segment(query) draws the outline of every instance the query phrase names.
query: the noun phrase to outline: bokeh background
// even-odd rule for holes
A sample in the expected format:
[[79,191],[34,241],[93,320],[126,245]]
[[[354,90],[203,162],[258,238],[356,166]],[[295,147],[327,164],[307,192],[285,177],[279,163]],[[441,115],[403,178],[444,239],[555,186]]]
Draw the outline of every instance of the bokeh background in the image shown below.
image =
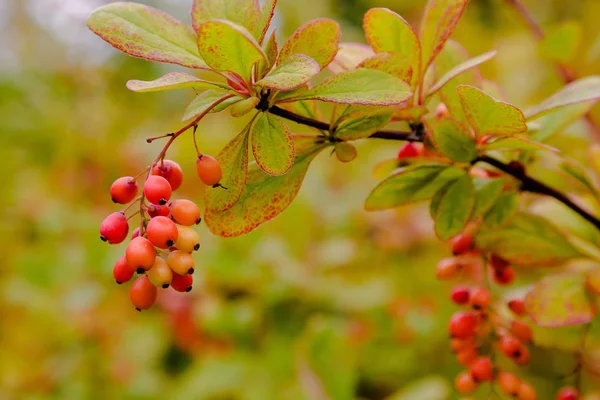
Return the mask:
[[[0,0],[0,205],[0,399],[148,399],[267,400],[386,399],[433,400],[456,399],[451,383],[460,368],[450,351],[446,328],[449,315],[457,309],[449,300],[450,284],[437,282],[434,273],[436,261],[449,254],[448,245],[436,241],[426,204],[380,213],[367,213],[361,208],[366,195],[376,183],[372,170],[378,161],[395,156],[398,144],[380,142],[358,143],[359,158],[347,165],[324,153],[313,163],[298,198],[284,214],[246,236],[232,239],[213,238],[201,224],[202,248],[196,255],[198,280],[191,294],[161,293],[158,307],[138,314],[129,303],[127,287],[114,284],[111,266],[124,250],[124,245],[110,247],[98,239],[98,225],[106,214],[118,210],[107,195],[111,182],[119,176],[136,174],[154,158],[162,144],[147,144],[143,139],[176,129],[193,92],[179,91],[135,95],[124,88],[127,79],[153,79],[179,67],[149,63],[122,55],[87,30],[84,20],[94,8],[110,2],[106,0]],[[454,36],[473,54],[498,48],[498,57],[481,67],[485,77],[499,82],[511,102],[523,107],[545,97],[563,85],[550,60],[557,55],[537,45],[512,9],[501,0],[472,0]],[[364,41],[361,26],[362,13],[373,6],[389,7],[417,25],[425,0],[280,0],[275,20],[282,40],[301,24],[315,17],[333,17],[342,23],[345,41]],[[600,1],[531,0],[524,2],[545,28],[576,23],[580,41],[568,61],[581,76],[600,72]],[[520,372],[539,389],[540,399],[551,399],[574,361],[568,353],[541,348],[534,349],[532,364]],[[215,155],[245,124],[224,114],[208,116],[199,127],[202,151]],[[202,202],[202,188],[194,169],[195,158],[190,135],[183,135],[168,156],[180,162],[186,174],[179,196]],[[575,159],[585,160],[589,140],[584,124],[575,122],[551,141]],[[188,22],[191,0],[141,0]],[[590,399],[600,399],[599,383],[592,376],[585,377]],[[535,272],[521,272],[517,287],[535,279]],[[484,387],[474,398],[488,398],[490,388]]]

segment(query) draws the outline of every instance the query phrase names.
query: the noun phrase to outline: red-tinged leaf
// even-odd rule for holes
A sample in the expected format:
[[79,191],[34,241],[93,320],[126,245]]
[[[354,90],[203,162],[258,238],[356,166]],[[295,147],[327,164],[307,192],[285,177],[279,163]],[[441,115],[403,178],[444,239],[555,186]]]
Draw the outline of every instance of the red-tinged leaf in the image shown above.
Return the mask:
[[467,119],[479,138],[487,135],[496,136],[509,136],[518,133],[522,133],[527,131],[527,126],[522,112],[514,106],[497,100],[478,89],[474,87],[460,84],[457,88]]
[[325,18],[321,18],[310,21],[298,28],[282,47],[279,57],[279,63],[282,63],[287,58],[295,54],[304,54],[314,59],[319,65],[321,69],[327,66],[334,58],[338,50],[338,46],[341,33],[340,26],[336,21]]
[[597,101],[600,97],[600,76],[589,76],[570,83],[556,93],[545,100],[538,105],[526,111],[527,120],[530,120],[544,115],[550,111],[566,106],[592,100]]
[[589,323],[596,315],[596,310],[593,304],[587,296],[586,291],[585,275],[581,273],[573,273],[548,276],[537,282],[525,298],[525,304],[528,314],[537,325],[545,327],[559,327]]
[[141,4],[125,2],[117,2],[100,7],[91,14],[87,21],[88,28],[114,47],[129,55],[153,61],[177,64],[190,68],[207,69],[207,66],[198,53],[196,36],[192,28],[182,23],[163,11]]
[[444,74],[428,91],[426,97],[429,97],[438,92],[445,85],[457,76],[489,60],[494,57],[497,53],[497,51],[493,51],[487,52],[463,62],[457,65],[449,71]]
[[415,83],[420,79],[421,63],[421,45],[416,33],[409,23],[400,16],[389,9],[383,8],[373,8],[366,13],[363,20],[363,26],[366,36],[368,42],[376,53],[389,52],[394,52],[399,54],[406,59],[405,65],[412,70],[411,76],[412,82],[409,79],[408,84]]
[[361,68],[355,70],[339,74],[328,78],[318,85],[313,88],[295,95],[292,100],[314,99],[331,102],[346,104],[380,105],[385,106],[405,103],[412,95],[410,88],[404,81],[381,71]]
[[260,168],[265,172],[271,175],[282,175],[288,172],[293,165],[295,152],[294,145],[290,130],[281,118],[270,113],[266,112],[259,115],[252,126],[251,130],[252,140],[252,151],[255,159]]
[[358,105],[350,105],[345,107],[344,111],[340,115],[334,125],[334,136],[343,140],[356,140],[368,137],[376,131],[382,128],[390,121],[393,110],[388,107],[377,107]]
[[278,45],[276,39],[276,33],[274,30],[269,37],[266,43],[263,47],[264,47],[264,51],[267,57],[267,62],[261,62],[260,75],[262,78],[266,75],[276,63],[279,50],[278,49]]
[[265,77],[255,83],[256,86],[269,88],[282,91],[292,90],[303,85],[320,72],[320,68],[316,61],[310,57],[303,54],[295,54],[286,58]]
[[253,65],[260,61],[266,61],[266,55],[260,46],[252,36],[245,28],[225,20],[211,20],[200,25],[198,29],[198,48],[202,56],[208,65],[215,70],[231,72],[237,74],[246,82],[250,82],[250,76]]
[[246,187],[241,198],[234,206],[223,212],[215,212],[207,210],[205,214],[205,222],[212,233],[221,236],[227,237],[238,236],[249,232],[283,212],[293,201],[299,190],[310,163],[326,145],[314,145],[297,153],[294,164],[288,173],[282,176],[275,176],[267,174],[256,165],[250,165]]
[[192,23],[195,30],[198,31],[201,25],[207,21],[216,19],[229,21],[244,27],[250,32],[254,32],[259,21],[260,11],[260,7],[257,0],[194,0],[191,13]]
[[459,122],[451,118],[439,118],[431,121],[429,125],[432,135],[433,142],[440,152],[452,160],[460,162],[469,162],[473,160],[477,157],[477,149],[475,140],[471,134],[470,130],[465,126]]
[[223,172],[223,177],[220,182],[226,189],[219,187],[215,188],[208,186],[206,187],[204,197],[206,209],[215,212],[222,212],[232,207],[240,198],[245,187],[248,173],[248,159],[249,131],[253,121],[249,121],[251,122],[232,140],[221,151],[216,157],[220,164]]
[[255,37],[257,37],[260,44],[262,44],[265,36],[268,30],[277,4],[277,0],[266,0],[261,8],[260,13],[259,19],[256,30]]
[[587,271],[586,276],[586,284],[588,289],[592,291],[595,295],[600,296],[600,267],[597,267]]
[[338,52],[332,62],[327,67],[332,73],[336,74],[355,69],[361,62],[375,54],[370,46],[360,43],[340,43]]
[[155,80],[151,81],[131,80],[127,82],[127,88],[132,91],[137,92],[147,92],[171,90],[188,88],[201,90],[208,89],[222,88],[226,89],[227,86],[217,82],[206,81],[191,75],[181,72],[171,72]]
[[440,52],[446,42],[450,37],[459,21],[469,0],[429,0],[424,13],[421,24],[420,35],[423,65],[423,71],[426,71],[429,66]]
[[410,64],[410,60],[403,56],[401,53],[388,52],[386,53],[379,53],[365,60],[359,64],[358,68],[376,69],[394,76],[409,84],[410,84],[414,73],[413,67]]
[[[225,109],[231,105],[243,100],[244,98],[240,96],[232,96],[231,92],[220,90],[207,90],[197,95],[188,106],[184,112],[183,121],[186,121],[194,118],[204,113],[208,109],[212,107],[211,112],[218,112]],[[226,97],[225,101],[219,102],[217,106],[213,107],[213,103],[224,97]]]

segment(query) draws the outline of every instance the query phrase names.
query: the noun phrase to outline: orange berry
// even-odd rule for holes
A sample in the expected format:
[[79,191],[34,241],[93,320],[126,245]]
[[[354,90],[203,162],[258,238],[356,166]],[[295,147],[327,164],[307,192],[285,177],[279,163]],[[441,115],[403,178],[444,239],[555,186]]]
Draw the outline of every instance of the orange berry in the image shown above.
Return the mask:
[[126,204],[130,202],[134,199],[138,192],[138,185],[136,181],[130,175],[125,177],[121,177],[114,181],[110,188],[110,193],[112,201],[119,204]]
[[514,337],[510,336],[503,336],[500,340],[500,347],[504,354],[511,358],[516,359],[520,357],[522,352],[523,346],[519,340]]
[[180,275],[185,275],[193,273],[195,264],[192,256],[188,253],[182,250],[176,250],[169,253],[167,260],[167,262],[171,269],[176,273]]
[[151,268],[155,261],[156,255],[155,248],[149,240],[143,237],[138,236],[130,241],[126,249],[126,259],[128,264],[131,268],[139,273],[142,273]]
[[527,347],[522,346],[520,353],[514,360],[517,365],[523,366],[528,364],[530,360],[530,353]]
[[474,348],[475,344],[473,339],[474,338],[470,337],[465,339],[461,338],[452,338],[451,341],[451,347],[456,353],[460,352],[469,348]]
[[213,186],[219,183],[222,178],[222,171],[220,163],[213,157],[207,154],[203,154],[197,158],[196,165],[198,175],[204,184],[208,186]]
[[510,310],[514,313],[519,316],[522,316],[526,314],[526,310],[524,301],[520,299],[513,299],[508,302],[508,306]]
[[200,247],[200,239],[198,233],[193,229],[187,226],[177,225],[178,234],[178,238],[174,245],[176,249],[184,251],[188,253],[192,253],[193,251],[197,251]]
[[148,238],[153,245],[159,248],[165,249],[174,246],[178,238],[178,230],[176,224],[169,218],[162,216],[157,216],[149,221],[146,231]]
[[437,279],[442,280],[449,280],[457,276],[461,269],[461,265],[458,259],[454,258],[446,258],[439,261],[436,268],[436,275]]
[[520,400],[536,400],[537,398],[537,394],[534,388],[529,384],[525,382],[521,382],[518,389],[517,395],[517,399]]
[[467,348],[463,350],[462,350],[456,354],[456,357],[458,361],[462,366],[467,367],[472,366],[473,362],[477,360],[479,356],[477,349],[473,346],[474,347]]
[[498,374],[498,384],[504,393],[510,396],[517,396],[521,382],[519,378],[515,375],[508,372],[503,371]]
[[487,289],[483,288],[477,288],[472,291],[470,298],[471,304],[475,310],[482,310],[487,308],[491,302],[491,294]]
[[449,332],[453,337],[460,338],[466,338],[474,335],[478,324],[478,320],[477,316],[473,313],[469,312],[457,312],[452,315],[449,324]]
[[513,335],[525,343],[528,343],[532,341],[533,334],[532,330],[530,326],[523,322],[518,320],[514,320],[511,324],[511,328]]
[[466,371],[463,371],[456,377],[455,382],[455,387],[458,392],[462,394],[469,394],[475,391],[477,387],[477,383],[474,380],[470,373]]
[[471,365],[471,374],[475,382],[479,382],[491,380],[493,376],[493,365],[491,359],[488,357],[480,357],[474,361]]
[[178,199],[171,202],[170,207],[171,216],[173,220],[179,224],[187,226],[198,224],[201,220],[201,215],[200,208],[193,202],[189,200],[185,199]]
[[168,288],[172,280],[173,274],[172,270],[164,259],[160,257],[156,257],[155,263],[153,265],[146,273],[151,283],[157,287]]
[[156,300],[157,296],[157,288],[150,281],[147,276],[140,276],[135,280],[130,289],[130,299],[134,306],[138,311],[145,310],[149,308],[153,305]]

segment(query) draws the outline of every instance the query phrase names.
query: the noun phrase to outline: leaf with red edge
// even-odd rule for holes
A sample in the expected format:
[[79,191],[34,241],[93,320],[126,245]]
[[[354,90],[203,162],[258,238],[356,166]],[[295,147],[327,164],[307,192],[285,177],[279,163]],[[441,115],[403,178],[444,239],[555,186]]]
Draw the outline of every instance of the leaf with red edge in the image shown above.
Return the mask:
[[292,90],[306,83],[320,72],[320,68],[316,61],[304,54],[294,54],[284,60],[276,67],[264,78],[255,83],[256,86],[269,88],[283,91]]
[[497,136],[509,136],[518,133],[522,133],[527,131],[527,127],[523,113],[519,109],[512,105],[495,99],[479,89],[468,85],[461,85],[456,88],[460,98],[467,118],[478,138],[488,135]]
[[333,61],[327,67],[332,73],[336,74],[354,69],[362,62],[366,59],[373,56],[375,54],[370,46],[362,43],[340,43],[338,51]]
[[212,20],[202,24],[198,28],[198,48],[203,58],[210,67],[217,71],[225,71],[234,73],[240,76],[246,82],[250,82],[250,76],[253,65],[260,61],[266,61],[266,55],[258,43],[245,28],[228,21],[222,20]]
[[311,162],[327,145],[321,144],[312,146],[297,152],[294,164],[287,174],[280,176],[275,176],[267,174],[256,165],[250,165],[246,186],[241,198],[234,206],[223,212],[205,211],[205,221],[209,229],[213,234],[226,237],[238,236],[249,232],[283,212],[292,202],[296,196],[302,184],[305,175]]
[[252,151],[257,163],[263,171],[271,175],[282,175],[288,172],[293,165],[295,152],[294,145],[290,130],[281,118],[270,113],[266,112],[260,114],[253,124],[251,129],[252,141]]
[[336,21],[326,18],[321,18],[310,21],[298,28],[290,38],[286,42],[281,49],[278,62],[281,63],[287,58],[295,54],[304,54],[314,59],[319,65],[321,69],[327,66],[334,58],[338,50],[338,46],[341,33],[340,26]]
[[250,32],[254,32],[259,21],[260,11],[260,7],[257,0],[194,0],[191,13],[192,25],[197,32],[200,26],[205,22],[216,19],[225,20],[229,21],[244,27]]
[[600,76],[589,76],[572,82],[564,87],[556,93],[540,103],[540,104],[528,110],[526,114],[528,120],[537,118],[553,110],[574,104],[590,101],[597,101],[600,97]]
[[573,273],[548,276],[535,283],[532,289],[525,298],[525,306],[528,314],[537,325],[545,327],[559,327],[589,323],[595,316],[597,312],[586,292],[585,274],[579,273]]
[[262,6],[260,12],[259,21],[258,21],[255,35],[258,39],[258,41],[261,45],[268,30],[277,4],[277,0],[266,0]]
[[450,37],[459,21],[469,0],[429,0],[424,13],[421,24],[420,35],[423,65],[423,71],[426,71],[428,67],[434,60]]
[[384,8],[373,8],[366,13],[363,20],[363,26],[366,36],[368,42],[376,53],[391,52],[399,53],[403,57],[407,59],[406,64],[412,71],[412,83],[416,83],[420,77],[421,61],[421,45],[416,33],[410,24],[400,16],[391,10]]
[[87,21],[87,25],[92,31],[114,47],[131,56],[159,62],[178,64],[186,67],[200,69],[208,69],[206,64],[199,55],[197,47],[197,39],[193,29],[179,21],[163,11],[141,4],[125,2],[118,2],[103,6],[92,12]]
[[385,53],[379,53],[365,60],[359,64],[358,68],[376,69],[401,79],[410,85],[414,72],[409,60],[400,53],[390,52]]
[[276,33],[277,32],[273,31],[267,40],[267,41],[263,47],[267,58],[267,62],[261,62],[260,67],[260,72],[259,76],[264,77],[271,69],[276,63],[279,51],[278,48],[278,44],[276,40]]
[[217,82],[207,81],[182,72],[172,72],[152,81],[132,80],[128,81],[126,86],[130,90],[136,92],[147,92],[162,91],[188,88],[201,90],[206,89],[227,88],[227,86]]
[[588,289],[598,296],[600,296],[600,267],[596,267],[586,272],[586,284]]
[[376,131],[382,128],[390,121],[393,111],[390,107],[378,107],[358,105],[348,105],[337,119],[334,124],[333,132],[335,137],[345,141],[352,140],[356,140],[368,137]]

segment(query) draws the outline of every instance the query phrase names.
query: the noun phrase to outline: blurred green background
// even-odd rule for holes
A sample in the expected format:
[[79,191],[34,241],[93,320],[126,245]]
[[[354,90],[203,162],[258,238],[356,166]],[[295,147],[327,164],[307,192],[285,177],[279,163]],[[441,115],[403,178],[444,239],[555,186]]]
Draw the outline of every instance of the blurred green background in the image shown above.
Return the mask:
[[[455,375],[461,369],[450,351],[446,328],[449,315],[457,309],[448,299],[452,284],[436,282],[434,271],[437,260],[449,254],[448,246],[436,240],[426,205],[411,206],[389,212],[365,213],[361,206],[376,181],[371,170],[378,161],[394,156],[399,144],[379,142],[358,143],[359,159],[345,165],[323,153],[312,166],[297,200],[284,214],[246,236],[232,239],[213,238],[201,224],[202,248],[196,255],[198,276],[191,294],[161,293],[158,305],[146,313],[136,313],[129,302],[127,287],[114,285],[112,267],[125,245],[110,247],[98,239],[98,225],[105,215],[119,209],[109,200],[108,187],[119,176],[137,174],[159,151],[161,143],[147,144],[143,139],[176,129],[193,92],[181,91],[137,95],[125,89],[127,79],[153,79],[179,67],[155,64],[122,55],[85,29],[86,16],[107,0],[1,0],[0,5],[0,159],[2,164],[0,222],[2,258],[0,262],[0,399],[179,399],[260,400],[393,399],[438,400],[459,398],[451,387]],[[500,0],[472,0],[454,36],[473,54],[496,48],[500,54],[481,68],[486,78],[499,81],[511,102],[522,107],[546,97],[562,85],[550,59],[557,56],[538,48],[514,12]],[[280,0],[275,20],[282,40],[308,19],[331,16],[341,22],[345,41],[364,41],[361,26],[362,13],[374,6],[389,7],[417,25],[425,0]],[[577,21],[581,36],[568,60],[580,76],[600,72],[600,1],[531,0],[525,2],[546,29],[568,21]],[[538,388],[541,399],[551,399],[574,361],[568,353],[534,348],[532,364],[519,373]],[[215,155],[241,128],[246,119],[235,120],[226,113],[208,116],[199,127],[202,151]],[[178,196],[202,202],[202,187],[194,171],[195,158],[190,135],[183,135],[168,156],[180,162],[186,175]],[[584,160],[588,137],[584,124],[574,123],[552,141],[573,157]],[[191,0],[139,0],[187,21]],[[587,376],[588,399],[600,399],[599,383]],[[523,271],[516,286],[528,283],[534,277]],[[490,386],[484,386],[474,398],[488,398]]]

